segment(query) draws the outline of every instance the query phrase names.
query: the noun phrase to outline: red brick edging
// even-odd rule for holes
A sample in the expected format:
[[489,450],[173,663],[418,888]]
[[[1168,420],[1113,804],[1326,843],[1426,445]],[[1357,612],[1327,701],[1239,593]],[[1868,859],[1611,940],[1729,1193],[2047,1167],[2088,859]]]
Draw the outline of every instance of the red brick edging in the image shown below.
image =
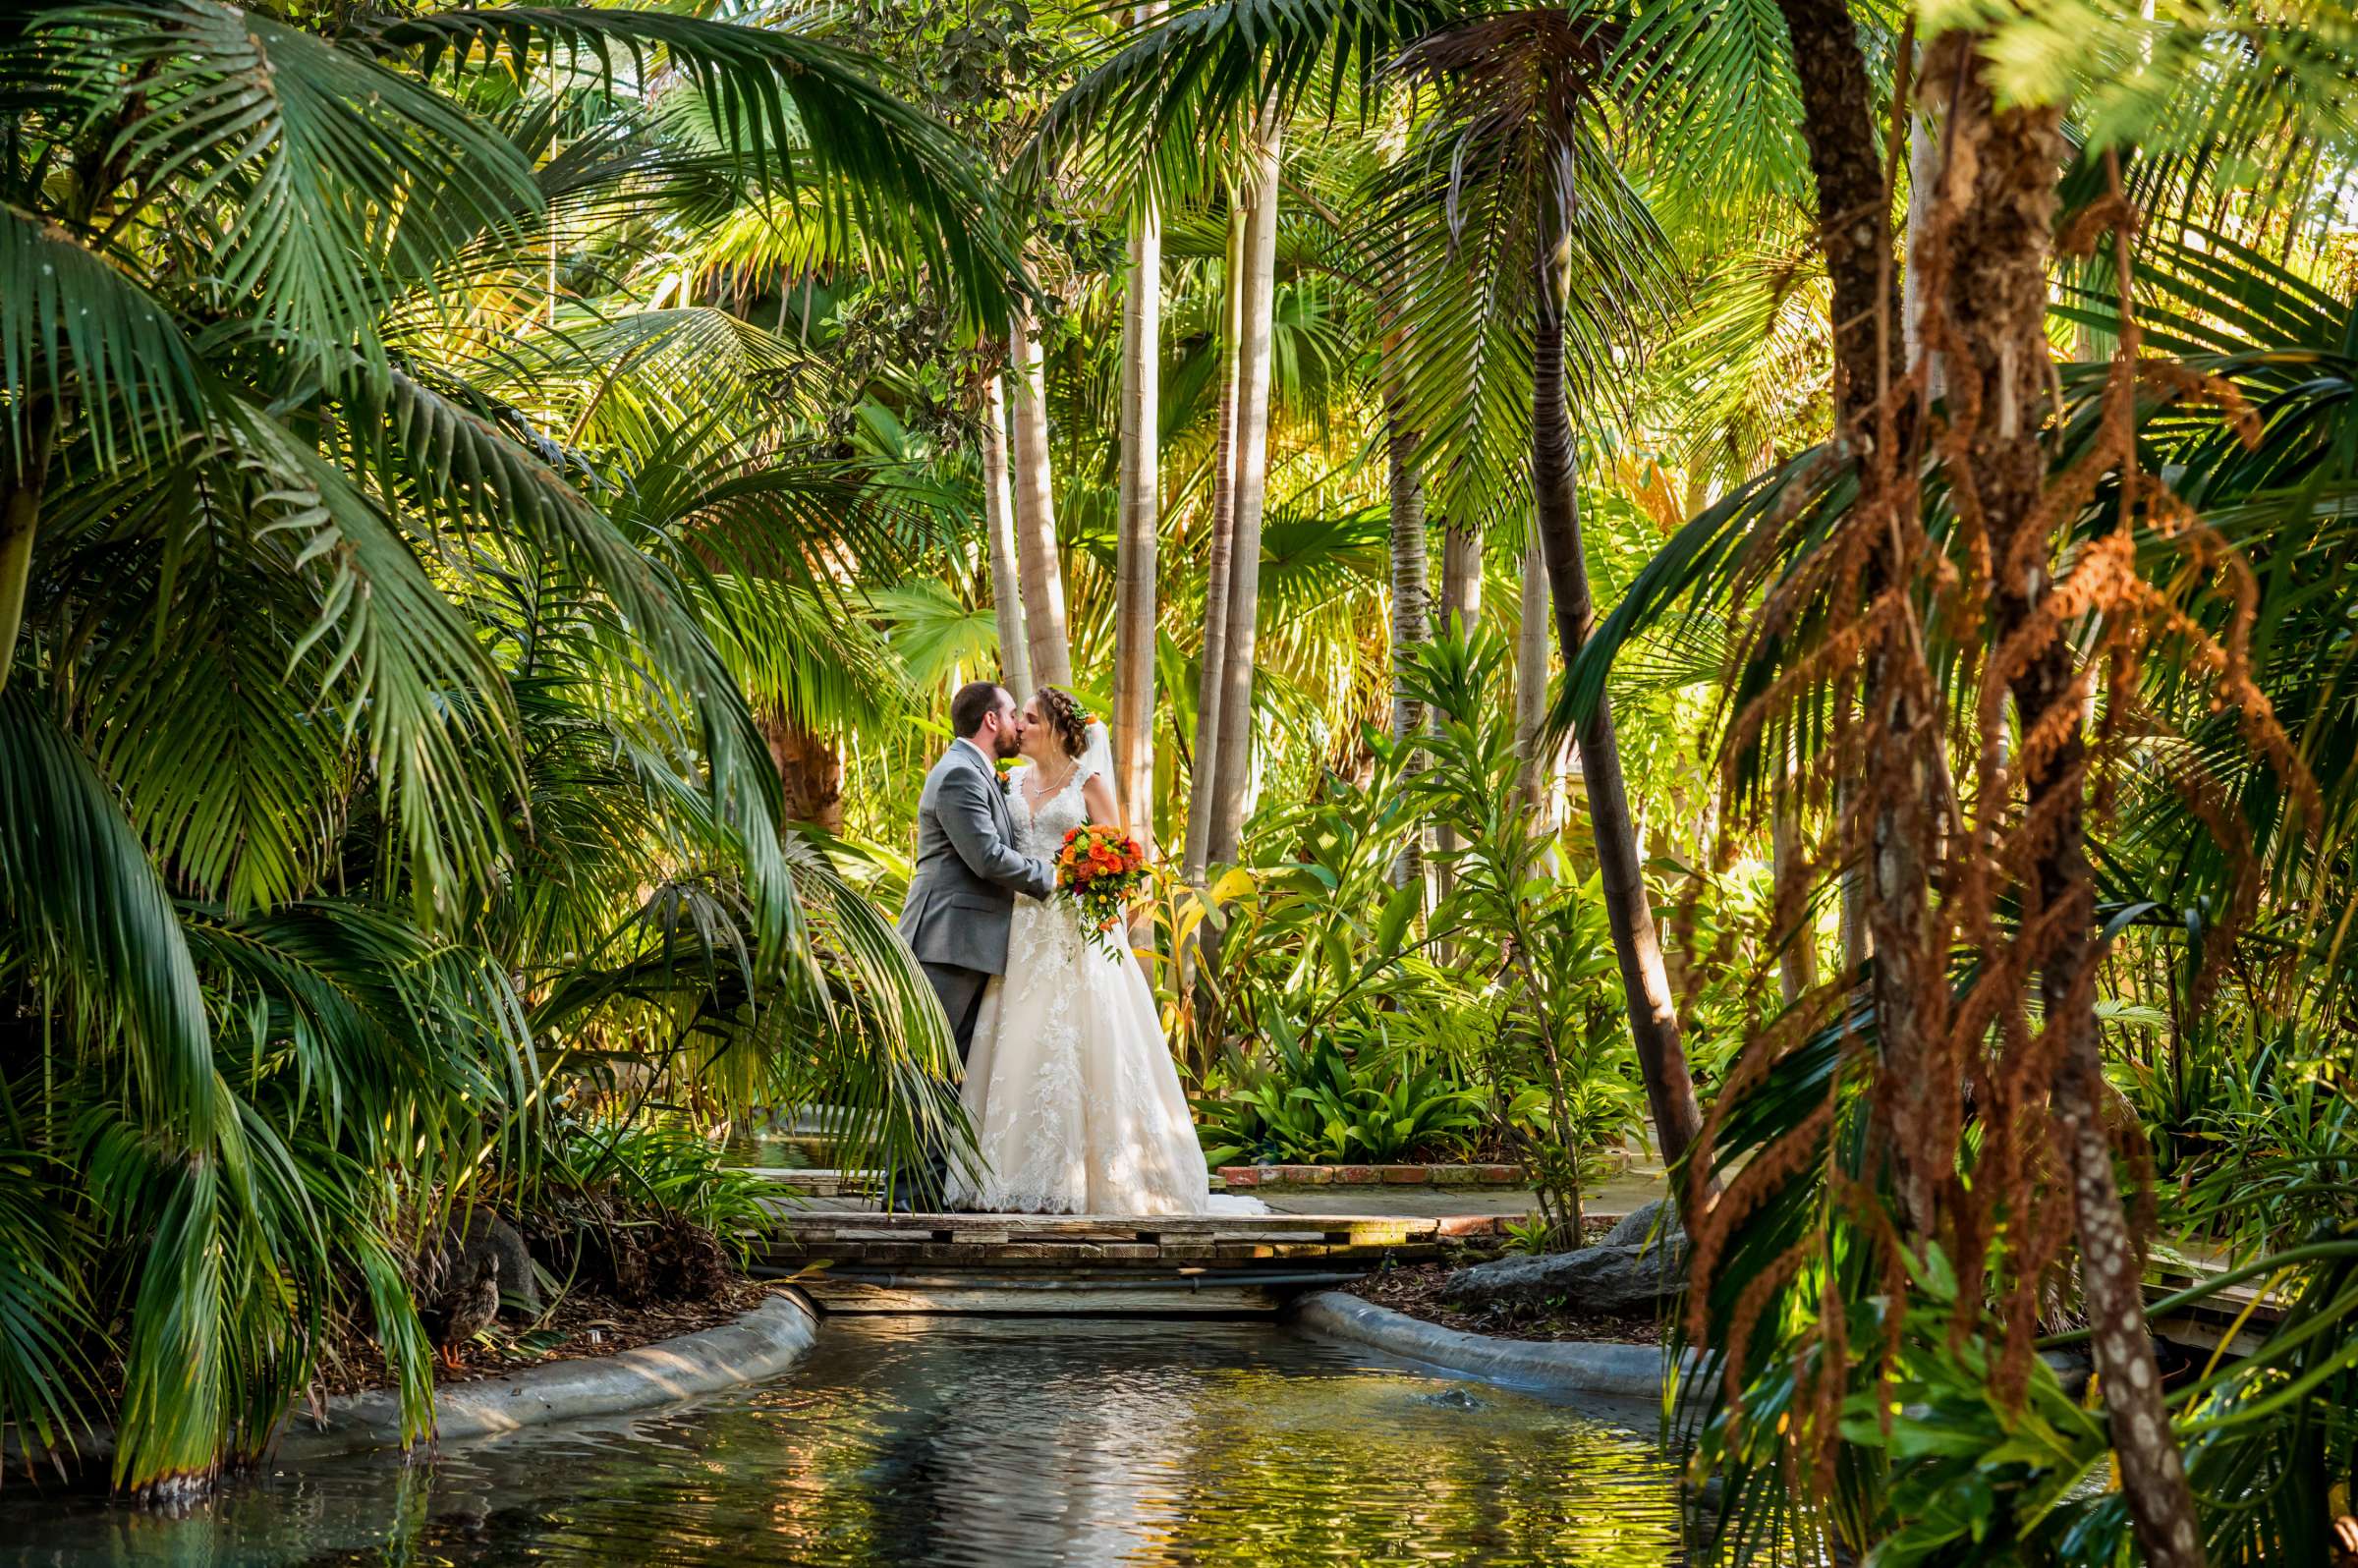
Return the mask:
[[1512,1164],[1380,1164],[1332,1166],[1272,1164],[1219,1167],[1218,1173],[1229,1190],[1283,1186],[1357,1186],[1511,1187],[1524,1185],[1526,1178],[1523,1168]]

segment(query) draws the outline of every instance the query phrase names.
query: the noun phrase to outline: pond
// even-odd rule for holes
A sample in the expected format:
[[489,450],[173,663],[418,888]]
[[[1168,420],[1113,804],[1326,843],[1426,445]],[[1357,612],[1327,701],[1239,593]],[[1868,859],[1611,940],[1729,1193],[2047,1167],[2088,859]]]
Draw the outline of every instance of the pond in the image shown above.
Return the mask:
[[836,1317],[797,1370],[763,1386],[637,1419],[526,1432],[448,1449],[430,1466],[357,1459],[240,1484],[181,1519],[90,1501],[36,1503],[19,1483],[0,1490],[0,1565],[897,1565],[1443,1563],[1542,1563],[1652,1568],[1680,1561],[1673,1475],[1641,1429],[1647,1411],[1578,1408],[1426,1372],[1377,1355],[1253,1324],[1097,1320]]

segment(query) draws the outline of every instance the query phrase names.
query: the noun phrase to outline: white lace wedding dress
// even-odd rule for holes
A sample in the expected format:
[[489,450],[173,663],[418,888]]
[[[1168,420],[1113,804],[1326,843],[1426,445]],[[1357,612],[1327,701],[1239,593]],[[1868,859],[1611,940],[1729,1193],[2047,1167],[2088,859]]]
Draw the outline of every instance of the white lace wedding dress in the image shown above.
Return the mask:
[[[953,1206],[999,1212],[1156,1215],[1263,1211],[1254,1201],[1211,1197],[1206,1162],[1148,983],[1135,959],[1088,939],[1073,902],[1060,896],[1046,901],[1016,898],[1004,977],[989,984],[977,1025],[961,1099],[982,1156],[975,1172],[953,1174],[948,1193]],[[1103,765],[1101,738],[1094,733],[1092,751],[1063,787],[1036,806],[1027,798],[1020,771],[1009,791],[1020,852],[1053,862],[1067,831],[1086,820],[1083,786]]]

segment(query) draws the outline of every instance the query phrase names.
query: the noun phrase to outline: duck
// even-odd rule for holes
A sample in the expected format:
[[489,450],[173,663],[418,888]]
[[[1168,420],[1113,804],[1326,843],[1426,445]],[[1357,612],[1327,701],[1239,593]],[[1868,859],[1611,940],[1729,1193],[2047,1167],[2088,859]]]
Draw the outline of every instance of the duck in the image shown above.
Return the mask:
[[496,1318],[500,1303],[498,1255],[487,1251],[476,1256],[473,1276],[436,1306],[421,1315],[431,1332],[433,1341],[446,1369],[459,1370],[461,1350]]

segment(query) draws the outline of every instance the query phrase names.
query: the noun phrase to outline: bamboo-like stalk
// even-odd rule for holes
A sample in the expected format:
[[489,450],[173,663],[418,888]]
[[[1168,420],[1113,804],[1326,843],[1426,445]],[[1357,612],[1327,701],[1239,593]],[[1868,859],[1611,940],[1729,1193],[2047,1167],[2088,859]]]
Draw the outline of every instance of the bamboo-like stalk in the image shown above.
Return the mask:
[[1012,489],[1031,677],[1038,684],[1070,688],[1072,671],[1065,602],[1056,533],[1043,367],[1037,323],[1027,303],[1019,302],[1015,309],[1008,398],[1012,443]]
[[[1433,619],[1443,635],[1463,635],[1472,631],[1481,619],[1484,561],[1484,540],[1480,531],[1453,523],[1445,530],[1442,552],[1442,585]],[[1463,841],[1454,824],[1444,821],[1434,824],[1433,835],[1438,853],[1435,878],[1437,895],[1446,897],[1455,885],[1454,862]]]
[[1012,508],[1004,382],[996,373],[986,379],[983,390],[983,497],[993,601],[1001,659],[1001,680],[1021,702],[1029,699],[1033,688]]
[[1478,625],[1482,614],[1483,577],[1485,566],[1484,538],[1480,531],[1451,524],[1444,533],[1441,596],[1435,616],[1442,630],[1449,630],[1452,618],[1467,631]]
[[1246,205],[1246,287],[1242,301],[1234,504],[1227,642],[1219,711],[1219,746],[1207,851],[1211,862],[1232,860],[1238,848],[1252,767],[1252,696],[1263,515],[1265,501],[1272,312],[1282,127],[1265,111],[1254,151],[1255,171]]
[[[1124,305],[1119,430],[1115,639],[1111,732],[1116,799],[1129,829],[1151,855],[1153,845],[1153,718],[1155,680],[1159,506],[1158,421],[1161,305],[1161,218],[1151,192],[1143,195],[1133,218]],[[1159,4],[1137,7],[1138,23],[1145,26],[1161,10]]]
[[[1154,766],[1153,722],[1158,626],[1157,587],[1160,508],[1158,432],[1161,307],[1161,216],[1151,188],[1143,193],[1133,217],[1123,317],[1122,377],[1120,410],[1114,673],[1111,729],[1116,803],[1130,831],[1151,856],[1154,847]],[[1132,946],[1147,947],[1153,941],[1152,921],[1142,918],[1131,925]],[[1134,13],[1139,26],[1150,25],[1163,7],[1142,3]]]
[[1198,712],[1191,762],[1190,808],[1183,868],[1187,880],[1201,883],[1207,871],[1218,768],[1220,703],[1225,685],[1228,613],[1232,569],[1235,442],[1239,405],[1246,224],[1241,203],[1232,201],[1228,217],[1221,342],[1222,375],[1206,573],[1205,619],[1200,665]]
[[[1398,397],[1388,399],[1386,443],[1390,504],[1389,551],[1391,610],[1391,655],[1393,674],[1392,738],[1401,744],[1426,731],[1432,720],[1426,704],[1408,695],[1408,672],[1416,648],[1431,642],[1432,635],[1425,493],[1412,460],[1420,436],[1402,425]],[[1405,886],[1425,873],[1423,831],[1409,837],[1391,872],[1394,885]]]
[[[1557,756],[1543,754],[1548,695],[1551,620],[1546,565],[1539,530],[1530,530],[1523,557],[1518,633],[1516,646],[1516,744],[1519,760],[1518,791],[1538,834],[1553,831]],[[1550,755],[1561,749],[1545,748]]]

